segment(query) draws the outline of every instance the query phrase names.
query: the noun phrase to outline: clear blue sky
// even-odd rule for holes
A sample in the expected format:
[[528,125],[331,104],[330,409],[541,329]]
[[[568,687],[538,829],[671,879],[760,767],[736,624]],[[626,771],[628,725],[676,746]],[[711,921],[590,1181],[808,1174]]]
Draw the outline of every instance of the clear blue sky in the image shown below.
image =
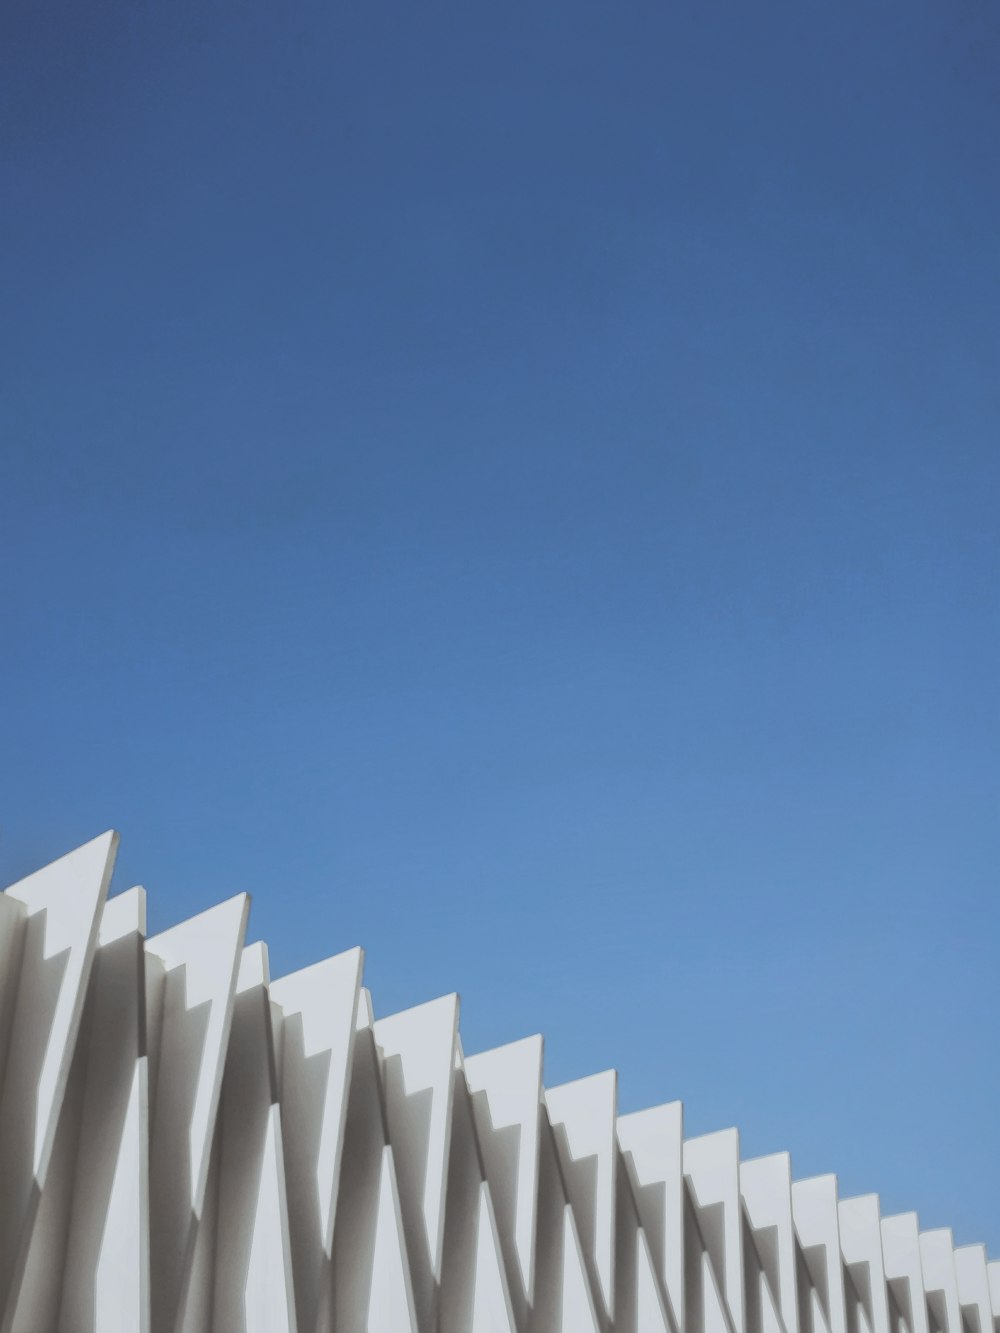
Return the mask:
[[458,988],[469,1051],[544,1030],[550,1083],[617,1065],[625,1109],[683,1096],[691,1133],[739,1124],[747,1156],[789,1147],[798,1174],[838,1170],[845,1193],[867,1191],[1000,1253],[998,906],[1000,677],[1000,8],[986,0],[810,3],[349,3],[326,0],[8,0],[1,11],[3,140],[0,557],[2,648],[0,875],[7,882],[113,824],[124,835],[115,888],[147,884],[155,930],[246,888],[276,974],[361,942],[380,1014]]

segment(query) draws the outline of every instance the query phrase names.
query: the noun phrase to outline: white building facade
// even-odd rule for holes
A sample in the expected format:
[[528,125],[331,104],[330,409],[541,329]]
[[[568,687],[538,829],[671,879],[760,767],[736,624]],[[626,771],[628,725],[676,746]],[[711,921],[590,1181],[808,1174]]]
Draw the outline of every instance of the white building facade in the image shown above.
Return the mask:
[[915,1213],[883,1217],[875,1194],[841,1200],[834,1175],[794,1181],[787,1153],[743,1161],[736,1129],[685,1140],[680,1102],[619,1117],[613,1071],[546,1090],[540,1036],[470,1057],[462,1052],[455,994],[375,1020],[358,948],[272,982],[264,944],[245,944],[249,901],[241,895],[148,939],[142,888],[107,898],[117,838],[108,833],[0,893],[0,1333],[1000,1333],[1000,1266],[979,1246],[954,1247],[949,1229],[921,1231]]

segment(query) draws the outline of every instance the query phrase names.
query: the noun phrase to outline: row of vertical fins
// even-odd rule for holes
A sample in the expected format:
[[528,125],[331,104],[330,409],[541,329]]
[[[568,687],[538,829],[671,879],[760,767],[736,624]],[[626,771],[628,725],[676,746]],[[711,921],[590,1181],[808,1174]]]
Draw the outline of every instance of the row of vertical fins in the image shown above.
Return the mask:
[[540,1036],[467,1058],[461,1048],[455,994],[376,1021],[363,982],[363,953],[357,948],[272,982],[264,944],[245,944],[249,899],[240,895],[149,939],[143,889],[107,897],[118,837],[108,833],[0,893],[0,1333],[1000,1333],[1000,1263],[988,1263],[983,1246],[954,1247],[950,1230],[920,1231],[915,1213],[882,1218],[877,1195],[840,1200],[834,1175],[793,1182],[787,1153],[741,1162],[736,1129],[685,1140],[680,1102],[620,1117],[613,1071],[545,1090]]

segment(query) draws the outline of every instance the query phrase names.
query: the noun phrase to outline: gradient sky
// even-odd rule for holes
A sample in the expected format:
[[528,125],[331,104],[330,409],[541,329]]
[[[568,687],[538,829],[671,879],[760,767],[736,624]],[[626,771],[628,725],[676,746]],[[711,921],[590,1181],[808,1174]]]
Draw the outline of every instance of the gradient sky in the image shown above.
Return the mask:
[[690,1133],[739,1124],[747,1157],[789,1147],[798,1175],[838,1170],[844,1194],[870,1191],[1000,1255],[998,856],[1000,852],[1000,8],[983,0],[418,4],[288,0],[7,0],[0,12],[2,142],[0,416],[0,882],[9,882],[112,825],[124,835],[115,889],[146,883],[156,930],[244,888],[254,895],[251,935],[269,940],[274,975],[361,942],[379,1015],[457,988],[469,1052],[544,1030],[549,1083],[617,1066],[624,1110],[683,1096]]

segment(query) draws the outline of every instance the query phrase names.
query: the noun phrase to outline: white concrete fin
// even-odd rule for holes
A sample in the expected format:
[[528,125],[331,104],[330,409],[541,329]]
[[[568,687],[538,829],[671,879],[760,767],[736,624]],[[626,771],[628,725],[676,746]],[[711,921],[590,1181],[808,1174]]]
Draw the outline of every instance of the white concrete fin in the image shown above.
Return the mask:
[[139,1067],[141,1043],[139,998],[142,978],[142,937],[137,928],[144,917],[144,891],[135,889],[105,904],[97,937],[103,942],[95,955],[53,1151],[11,1325],[14,1333],[36,1333],[38,1328],[80,1330],[139,1330],[148,1325],[148,1241],[145,1199],[145,1117],[138,1096],[145,1064]]
[[[615,1216],[615,1333],[638,1333],[649,1325],[659,1330],[662,1323],[666,1333],[677,1333],[668,1310],[667,1293],[653,1263],[647,1239],[640,1224],[631,1175],[623,1159],[617,1168]],[[652,1283],[653,1297],[647,1290]]]
[[181,1303],[175,1323],[176,1333],[212,1333],[212,1300],[217,1256],[220,1140],[216,1135],[212,1151],[201,1213],[191,1241],[191,1257],[185,1268],[185,1281]]
[[403,1223],[392,1147],[386,1145],[382,1151],[377,1215],[368,1316],[365,1333],[417,1333],[418,1326],[408,1264]]
[[534,1036],[464,1059],[465,1070],[486,1177],[489,1182],[502,1247],[516,1303],[522,1309],[533,1301],[538,1195],[542,1084],[543,1044],[541,1036]]
[[436,1320],[436,1291],[442,1273],[445,1203],[453,1113],[453,1086],[459,1001],[454,993],[374,1022],[374,1036],[380,1051],[389,1141],[394,1149],[400,1200],[420,1327],[426,1333]]
[[267,946],[262,941],[245,946],[240,957],[236,986],[237,996],[255,988],[267,986],[269,981],[269,964]]
[[151,1088],[150,1165],[149,1170],[151,1207],[150,1228],[152,1328],[154,1333],[173,1333],[184,1316],[198,1224],[202,1213],[233,1008],[235,986],[249,907],[248,895],[241,894],[148,940],[145,960],[153,965],[151,1014],[156,1027],[157,1064],[155,1086]]
[[969,1245],[954,1249],[954,1260],[959,1301],[972,1333],[993,1333],[992,1325],[993,1317],[991,1303],[986,1251],[984,1245]]
[[361,987],[359,997],[356,1025],[359,1029],[365,1027],[371,1028],[374,1024],[374,1016],[371,995],[367,988]]
[[563,1304],[564,1268],[563,1244],[565,1235],[564,1214],[567,1203],[556,1147],[544,1102],[540,1108],[541,1130],[539,1149],[538,1217],[536,1231],[536,1250],[534,1264],[534,1296],[526,1319],[521,1322],[532,1333],[548,1333],[559,1326]]
[[257,1211],[245,1293],[245,1306],[247,1313],[247,1333],[297,1333],[281,1122],[279,1105],[270,1106]]
[[614,1323],[615,1333],[635,1333],[638,1318],[637,1299],[637,1273],[640,1224],[629,1175],[623,1161],[619,1161],[616,1176],[615,1227],[615,1249],[614,1253],[615,1273],[614,1289],[616,1298]]
[[698,1226],[705,1248],[711,1259],[735,1333],[745,1333],[745,1316],[743,1283],[742,1220],[739,1187],[739,1136],[735,1128],[685,1140],[683,1146],[683,1167],[696,1211]]
[[834,1175],[792,1183],[788,1153],[741,1162],[736,1129],[684,1140],[680,1102],[617,1117],[614,1071],[543,1090],[541,1036],[464,1058],[455,994],[375,1022],[358,948],[271,983],[266,944],[244,944],[249,902],[244,894],[147,941],[144,890],[106,897],[117,839],[109,833],[0,894],[0,1333],[1000,1333],[1000,1268],[979,1244],[955,1247],[950,1229],[920,1231],[915,1213],[883,1218],[875,1194],[840,1200]]
[[364,1022],[366,1006],[361,1002],[358,1013],[345,1129],[344,1150],[333,1244],[331,1301],[334,1307],[331,1323],[340,1333],[367,1333],[374,1269],[376,1237],[383,1198],[385,1132],[379,1084],[378,1061],[370,1025]]
[[918,1214],[911,1212],[882,1218],[881,1227],[883,1262],[888,1287],[906,1323],[907,1333],[929,1333],[926,1302],[924,1293],[919,1240]]
[[730,1312],[716,1276],[715,1267],[707,1250],[703,1250],[695,1259],[700,1271],[700,1279],[699,1284],[702,1298],[700,1312],[700,1333],[733,1333],[733,1325]]
[[460,1060],[452,1084],[453,1107],[445,1211],[442,1270],[439,1288],[435,1333],[466,1333],[471,1323],[475,1296],[477,1232],[482,1176],[469,1094]]
[[630,1177],[634,1198],[656,1273],[665,1287],[670,1310],[676,1328],[681,1329],[684,1310],[684,1197],[682,1150],[683,1140],[683,1104],[678,1101],[619,1117],[617,1124],[618,1139],[625,1167]]
[[270,997],[281,1013],[278,1081],[298,1322],[302,1330],[311,1330],[316,1320],[323,1286],[329,1277],[363,961],[363,951],[358,947],[271,982]]
[[146,939],[147,900],[145,889],[137,886],[107,899],[99,920],[98,933],[98,947],[103,947],[125,937]]
[[[118,843],[117,834],[107,833],[6,889],[0,920],[0,957],[9,971],[3,995],[0,1070],[0,1254],[0,1328],[10,1329],[27,1261],[41,1192],[44,1188],[77,1039],[96,945],[99,917],[104,907]],[[71,1148],[62,1172],[72,1171]]]
[[800,1293],[805,1293],[805,1300],[809,1313],[809,1321],[806,1326],[813,1333],[831,1333],[823,1298],[817,1288],[812,1284],[811,1275],[807,1269],[807,1276],[800,1280]]
[[481,1153],[477,1138],[470,1094],[460,1058],[453,1083],[453,1118],[445,1214],[444,1250],[440,1290],[437,1333],[467,1333],[471,1328],[502,1329],[504,1333],[515,1333],[508,1282],[497,1233],[489,1183],[483,1177]]
[[436,1333],[466,1333],[472,1323],[476,1298],[479,1215],[482,1191],[490,1189],[484,1180],[470,1097],[464,1074],[463,1062],[456,1043],[456,1065],[452,1088],[453,1108],[445,1212],[442,1270],[439,1291]]
[[833,1174],[793,1182],[791,1189],[793,1217],[798,1240],[814,1296],[823,1322],[831,1333],[847,1333],[846,1297],[840,1243],[837,1180]]
[[275,1100],[272,1035],[267,988],[268,964],[265,946],[257,943],[243,950],[237,979],[235,1005],[224,1074],[217,1129],[218,1177],[216,1185],[214,1267],[211,1328],[234,1333],[295,1333],[296,1327],[282,1142],[281,1111]]
[[484,1181],[480,1186],[478,1194],[479,1202],[476,1235],[471,1333],[517,1333],[488,1184]]
[[839,1200],[838,1217],[842,1257],[850,1275],[872,1333],[890,1333],[888,1298],[883,1261],[879,1198],[874,1194]]
[[27,909],[21,901],[4,892],[0,896],[0,1088],[3,1083],[6,1058],[13,1025],[17,999],[17,987],[21,953],[24,940],[24,925],[27,915]]
[[662,1281],[655,1270],[646,1238],[640,1225],[628,1169],[621,1162],[617,1175],[615,1270],[615,1333],[646,1333],[647,1329],[660,1333],[678,1333],[668,1314],[666,1296]]
[[331,1327],[339,1333],[415,1333],[417,1325],[401,1217],[392,1151],[386,1146],[378,1058],[371,1026],[366,1020],[369,1007],[362,996],[352,1062],[343,1165],[334,1238]]
[[601,1325],[595,1308],[583,1250],[577,1228],[572,1207],[567,1203],[563,1210],[562,1275],[558,1329],[559,1333],[601,1333]]
[[987,1263],[987,1269],[991,1303],[994,1321],[1000,1321],[1000,1260],[994,1260]]
[[761,1333],[787,1333],[786,1326],[773,1296],[771,1283],[762,1271],[759,1290],[760,1310],[760,1325]]
[[680,1325],[674,1323],[661,1290],[661,1285],[644,1230],[640,1226],[636,1251],[635,1294],[636,1333],[679,1333]]
[[796,1247],[791,1201],[791,1161],[788,1153],[780,1153],[741,1162],[739,1171],[741,1195],[748,1223],[754,1234],[754,1242],[769,1285],[768,1300],[773,1296],[777,1303],[777,1312],[787,1333],[795,1333],[798,1328],[798,1298],[796,1272]]
[[603,1306],[603,1314],[611,1321],[614,1317],[615,1219],[618,1155],[616,1126],[617,1078],[615,1071],[605,1072],[545,1090],[545,1099],[558,1153],[568,1200],[573,1210],[586,1263]]
[[99,943],[88,1000],[86,1081],[80,1117],[76,1175],[58,1333],[146,1333],[149,1328],[149,1131],[147,1073],[142,1025],[143,943],[146,927],[146,894],[137,887],[108,901],[100,918]]
[[46,1183],[40,1198],[19,1286],[11,1295],[12,1309],[4,1328],[14,1333],[35,1333],[39,1327],[50,1329],[57,1326],[67,1237],[67,1219],[72,1203],[73,1186],[77,1163],[75,1136],[82,1096],[85,1060],[78,1046],[65,1092],[60,1122],[50,1160]]
[[930,1322],[932,1326],[931,1333],[964,1333],[957,1284],[952,1233],[948,1227],[921,1232],[919,1237],[922,1272]]
[[[715,1314],[711,1308],[710,1293],[706,1295],[710,1283],[717,1286],[712,1262],[707,1253],[697,1218],[697,1210],[689,1183],[684,1180],[684,1259],[685,1263],[684,1284],[684,1313],[682,1327],[685,1333],[704,1333],[707,1325],[715,1320]],[[731,1323],[727,1312],[724,1321],[732,1333]],[[723,1297],[719,1296],[720,1305],[724,1304]]]

